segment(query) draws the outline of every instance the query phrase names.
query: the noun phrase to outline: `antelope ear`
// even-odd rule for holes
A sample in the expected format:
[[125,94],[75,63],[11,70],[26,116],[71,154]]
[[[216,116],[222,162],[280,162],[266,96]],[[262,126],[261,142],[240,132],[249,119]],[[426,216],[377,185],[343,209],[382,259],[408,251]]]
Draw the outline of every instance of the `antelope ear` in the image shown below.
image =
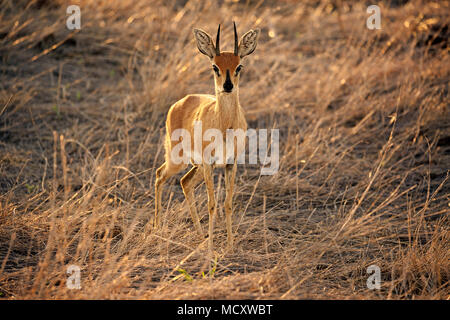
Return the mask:
[[194,36],[196,40],[197,44],[197,46],[200,52],[206,55],[210,58],[213,58],[215,55],[215,47],[211,38],[205,31],[198,29],[194,29],[193,32],[194,32]]
[[241,39],[239,44],[238,53],[240,57],[241,58],[242,58],[250,54],[255,50],[257,43],[258,38],[260,33],[260,29],[255,29],[257,30],[251,30],[244,34]]

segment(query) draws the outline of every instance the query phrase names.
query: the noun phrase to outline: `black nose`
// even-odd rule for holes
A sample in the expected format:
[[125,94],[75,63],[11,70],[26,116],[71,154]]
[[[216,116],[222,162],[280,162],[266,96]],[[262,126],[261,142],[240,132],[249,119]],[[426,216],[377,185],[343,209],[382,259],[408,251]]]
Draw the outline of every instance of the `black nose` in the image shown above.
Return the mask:
[[230,93],[232,91],[233,87],[233,85],[230,78],[230,73],[228,69],[226,75],[226,80],[223,86],[225,92]]
[[234,85],[230,82],[232,81],[228,82],[225,82],[223,87],[225,92],[232,92],[233,86]]

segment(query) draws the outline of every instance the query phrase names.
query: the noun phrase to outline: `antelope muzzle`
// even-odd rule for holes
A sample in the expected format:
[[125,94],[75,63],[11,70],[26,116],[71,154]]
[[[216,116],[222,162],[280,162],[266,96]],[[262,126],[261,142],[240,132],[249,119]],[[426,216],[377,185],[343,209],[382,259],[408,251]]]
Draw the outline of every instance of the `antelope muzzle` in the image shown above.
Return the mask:
[[227,70],[226,77],[226,79],[223,85],[224,92],[229,93],[231,93],[233,89],[233,84],[230,77],[230,72],[231,71]]

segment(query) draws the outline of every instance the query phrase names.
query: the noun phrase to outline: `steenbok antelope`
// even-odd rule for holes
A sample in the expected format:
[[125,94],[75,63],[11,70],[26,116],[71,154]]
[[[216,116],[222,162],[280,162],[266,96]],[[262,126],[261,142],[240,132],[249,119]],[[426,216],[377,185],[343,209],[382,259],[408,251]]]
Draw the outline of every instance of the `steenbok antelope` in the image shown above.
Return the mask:
[[[205,32],[199,29],[193,30],[198,49],[202,53],[210,58],[215,82],[215,95],[197,94],[189,95],[173,104],[168,112],[166,123],[165,152],[165,162],[156,170],[155,193],[155,212],[154,227],[158,228],[160,221],[162,188],[165,181],[170,177],[187,167],[186,163],[175,164],[171,157],[172,149],[177,142],[171,140],[173,131],[180,128],[187,130],[194,138],[194,122],[200,121],[203,131],[210,129],[217,129],[221,131],[224,137],[227,129],[247,131],[247,125],[242,108],[239,103],[238,89],[240,72],[243,67],[240,63],[242,58],[250,54],[255,50],[259,33],[259,29],[248,31],[241,39],[239,45],[236,27],[234,23],[234,52],[221,52],[219,47],[220,37],[220,26],[219,24],[215,46],[211,37]],[[180,182],[196,229],[202,237],[203,233],[194,200],[194,188],[203,179],[206,185],[208,197],[209,223],[209,248],[212,249],[213,229],[213,218],[215,206],[214,189],[212,172],[214,167],[213,163],[204,160],[203,156],[200,164],[194,162],[190,153],[190,160],[193,166],[182,178]],[[232,219],[232,200],[236,168],[236,161],[238,154],[235,147],[233,152],[235,161],[224,163],[226,192],[225,205],[228,248],[233,248]],[[202,155],[206,144],[202,142]]]

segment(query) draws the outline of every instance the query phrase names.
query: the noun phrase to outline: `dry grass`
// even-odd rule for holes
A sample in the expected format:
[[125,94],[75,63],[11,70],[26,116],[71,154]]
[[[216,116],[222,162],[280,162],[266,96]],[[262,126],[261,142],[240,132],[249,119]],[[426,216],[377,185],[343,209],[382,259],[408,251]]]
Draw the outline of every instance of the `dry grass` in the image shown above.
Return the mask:
[[[347,299],[449,299],[450,248],[449,217],[450,196],[449,177],[450,150],[449,83],[449,2],[393,1],[381,2],[382,30],[366,29],[366,4],[340,1],[239,1],[204,2],[196,1],[80,1],[83,28],[77,33],[65,28],[66,1],[2,1],[0,8],[0,297],[12,299],[53,298],[240,299],[282,298]],[[235,253],[225,253],[226,234],[223,208],[219,206],[215,232],[216,270],[212,276],[202,276],[208,273],[207,241],[196,236],[177,178],[171,179],[163,200],[165,211],[160,232],[144,234],[145,225],[153,220],[155,168],[164,160],[161,148],[165,114],[172,103],[189,93],[213,93],[212,75],[206,58],[198,53],[191,34],[194,25],[213,33],[219,23],[223,23],[223,49],[232,48],[232,19],[237,21],[239,33],[258,26],[263,30],[256,52],[248,58],[241,82],[241,101],[251,128],[280,128],[280,172],[273,176],[259,176],[260,166],[248,165],[239,167],[234,205]],[[66,267],[72,263],[81,267],[81,290],[66,289]],[[381,290],[366,289],[367,266],[377,264],[383,273]],[[196,192],[203,225],[208,223],[204,185]],[[220,194],[219,205],[223,204],[223,189],[216,183]],[[223,182],[222,173],[216,170],[217,180]],[[189,276],[179,276],[182,268]]]

